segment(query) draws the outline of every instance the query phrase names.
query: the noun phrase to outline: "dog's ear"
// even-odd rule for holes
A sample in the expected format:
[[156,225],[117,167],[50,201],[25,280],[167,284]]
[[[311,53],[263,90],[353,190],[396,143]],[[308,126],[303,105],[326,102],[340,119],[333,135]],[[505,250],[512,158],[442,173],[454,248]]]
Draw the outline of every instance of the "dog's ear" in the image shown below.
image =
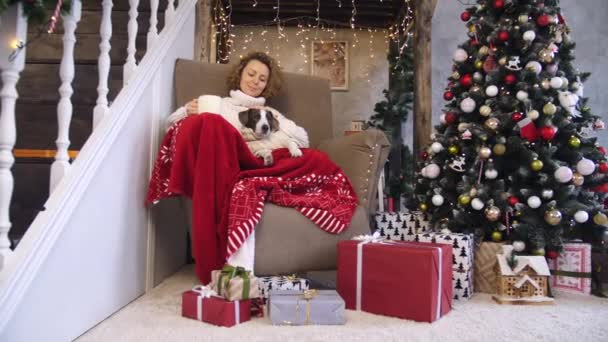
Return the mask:
[[268,121],[272,132],[275,132],[279,130],[279,122],[270,111],[268,111],[266,112],[267,120]]
[[243,126],[247,126],[247,124],[249,120],[249,114],[251,110],[249,108],[248,110],[242,111],[238,113],[239,119],[239,120]]

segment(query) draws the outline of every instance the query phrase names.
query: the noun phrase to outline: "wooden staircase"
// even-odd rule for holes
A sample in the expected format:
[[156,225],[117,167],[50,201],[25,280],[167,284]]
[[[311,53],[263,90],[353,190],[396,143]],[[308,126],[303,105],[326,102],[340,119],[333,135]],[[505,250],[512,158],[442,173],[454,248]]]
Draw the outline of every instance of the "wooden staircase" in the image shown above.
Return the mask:
[[[58,90],[61,83],[59,72],[63,49],[63,24],[60,20],[53,34],[44,33],[36,40],[40,27],[29,25],[26,64],[17,87],[19,95],[16,106],[17,140],[15,146],[15,163],[13,167],[14,189],[10,212],[12,224],[9,237],[14,248],[38,213],[44,209],[44,205],[49,195],[50,168],[54,159],[58,129],[57,118],[57,105],[60,97]],[[72,96],[73,112],[69,134],[71,143],[69,150],[77,152],[85,143],[92,131],[93,110],[97,99],[99,46],[100,40],[99,28],[102,16],[101,1],[83,1],[81,18],[76,31],[76,44],[74,50],[75,72],[72,84],[74,91]],[[128,38],[127,31],[129,1],[115,0],[112,13],[111,65],[108,83],[109,90],[108,101],[113,101],[123,84],[123,65],[126,59]],[[150,8],[150,1],[140,1],[139,8],[136,60],[139,62],[146,49],[146,36],[149,28]],[[167,6],[167,0],[160,0],[158,13],[159,33],[164,25],[163,13]]]

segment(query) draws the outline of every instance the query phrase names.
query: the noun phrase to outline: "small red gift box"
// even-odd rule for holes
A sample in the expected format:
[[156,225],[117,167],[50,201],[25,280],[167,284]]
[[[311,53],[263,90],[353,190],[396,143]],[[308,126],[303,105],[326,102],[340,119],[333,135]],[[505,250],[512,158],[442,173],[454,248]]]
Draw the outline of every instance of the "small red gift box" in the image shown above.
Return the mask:
[[250,320],[251,314],[251,300],[229,301],[221,297],[212,296],[207,297],[195,288],[195,289],[187,291],[182,294],[182,316],[213,324],[219,326],[230,327]]
[[345,303],[347,309],[361,310],[372,313],[426,322],[433,322],[449,312],[452,304],[452,246],[444,244],[405,242],[360,241],[350,240],[338,242],[338,265],[337,288]]

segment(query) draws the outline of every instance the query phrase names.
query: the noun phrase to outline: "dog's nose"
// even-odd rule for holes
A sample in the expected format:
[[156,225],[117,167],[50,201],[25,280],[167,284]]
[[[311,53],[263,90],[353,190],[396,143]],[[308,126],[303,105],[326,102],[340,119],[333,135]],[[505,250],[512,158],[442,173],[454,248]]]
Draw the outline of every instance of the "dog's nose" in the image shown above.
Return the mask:
[[269,129],[269,126],[265,124],[260,128],[262,128],[262,132],[265,133],[267,133]]

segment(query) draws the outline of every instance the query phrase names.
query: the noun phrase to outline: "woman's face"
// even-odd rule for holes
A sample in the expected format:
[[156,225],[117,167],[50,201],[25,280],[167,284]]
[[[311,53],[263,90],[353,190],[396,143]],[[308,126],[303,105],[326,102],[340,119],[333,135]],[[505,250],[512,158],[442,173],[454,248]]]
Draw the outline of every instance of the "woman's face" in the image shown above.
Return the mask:
[[257,97],[261,95],[265,88],[267,84],[269,76],[270,71],[268,67],[263,63],[254,59],[249,61],[243,69],[241,76],[240,85],[240,90],[244,93],[248,95],[253,97]]

